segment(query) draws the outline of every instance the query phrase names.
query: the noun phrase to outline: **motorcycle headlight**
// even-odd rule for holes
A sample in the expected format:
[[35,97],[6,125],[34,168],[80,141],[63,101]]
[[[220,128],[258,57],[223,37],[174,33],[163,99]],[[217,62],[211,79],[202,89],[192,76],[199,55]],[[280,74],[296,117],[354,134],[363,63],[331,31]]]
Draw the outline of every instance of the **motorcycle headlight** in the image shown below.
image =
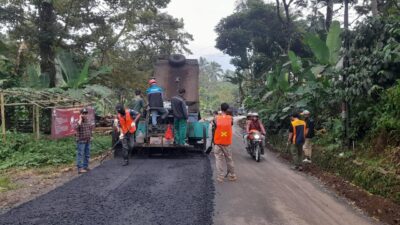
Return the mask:
[[257,134],[255,135],[254,136],[255,139],[259,139],[260,137],[261,136]]

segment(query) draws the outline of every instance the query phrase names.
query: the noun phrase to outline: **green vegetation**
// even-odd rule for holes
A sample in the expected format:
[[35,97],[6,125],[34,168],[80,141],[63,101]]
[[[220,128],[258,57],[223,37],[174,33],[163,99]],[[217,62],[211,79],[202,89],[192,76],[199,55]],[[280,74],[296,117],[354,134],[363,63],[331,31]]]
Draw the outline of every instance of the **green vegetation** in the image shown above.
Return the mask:
[[238,102],[237,101],[239,94],[237,88],[237,86],[227,81],[233,72],[228,70],[224,71],[218,63],[214,62],[210,62],[203,58],[200,58],[199,63],[200,69],[200,73],[199,77],[200,81],[200,96],[201,108],[202,112],[206,114],[212,111],[218,110],[220,106],[221,102],[226,102],[233,106],[237,106]]
[[[46,95],[42,93],[54,93],[76,101],[76,104],[91,104],[95,108],[97,116],[113,112],[116,102],[128,102],[134,94],[134,89],[144,90],[147,86],[147,80],[152,75],[153,64],[158,57],[164,57],[174,53],[190,53],[186,46],[193,37],[184,30],[184,24],[182,20],[173,17],[164,11],[170,0],[142,0],[132,1],[128,0],[116,1],[101,0],[97,1],[87,0],[78,1],[72,0],[11,0],[9,1],[0,1],[0,21],[3,26],[0,32],[0,89],[11,89],[19,92],[30,93],[35,96]],[[38,167],[58,165],[73,162],[75,158],[75,144],[73,138],[58,140],[48,140],[43,133],[41,140],[36,140],[29,134],[12,132],[7,134],[7,143],[0,142],[0,170],[15,167]],[[9,106],[5,108],[6,121],[0,121],[5,123],[8,131],[22,130],[18,125],[32,124],[32,106]],[[110,146],[110,137],[96,136],[94,141],[104,146],[92,145],[93,156]],[[40,112],[41,131],[48,133],[50,126],[50,110],[42,108]],[[5,103],[24,102],[19,97],[6,95]],[[30,132],[29,126],[23,131]],[[42,91],[39,95],[36,91]],[[51,102],[50,107],[54,106]]]
[[[236,66],[233,83],[238,85],[245,106],[260,113],[268,131],[270,140],[280,151],[285,152],[286,135],[289,124],[288,114],[305,109],[310,110],[315,120],[318,135],[315,139],[317,150],[312,160],[322,168],[342,176],[373,193],[388,197],[398,202],[400,186],[399,177],[400,155],[397,149],[400,143],[400,110],[399,106],[400,98],[400,9],[395,0],[391,0],[377,4],[376,0],[352,5],[348,1],[336,2],[329,0],[323,2],[328,6],[324,15],[320,10],[318,1],[291,1],[277,0],[275,4],[268,4],[260,0],[243,0],[233,14],[221,20],[216,29],[218,35],[216,47],[233,57],[232,63]],[[362,19],[350,25],[348,7],[354,7]],[[343,9],[343,18],[338,21],[332,21],[333,15]],[[333,4],[342,4],[343,8],[333,12]],[[306,15],[301,13],[303,7],[310,9]],[[295,4],[297,9],[291,8],[287,4]]]
[[[7,169],[13,167],[20,167],[25,168],[50,166],[73,163],[76,157],[76,144],[73,137],[60,140],[55,140],[45,139],[35,140],[31,134],[11,133],[7,133],[7,142],[0,141],[0,170]],[[95,156],[108,149],[111,145],[111,136],[101,136],[99,135],[94,137],[94,141],[91,148],[91,155]]]
[[[158,57],[176,53],[190,53],[186,46],[193,36],[184,31],[184,24],[182,20],[177,19],[162,11],[168,6],[169,0],[110,1],[106,0],[95,1],[87,0],[80,1],[70,0],[26,0],[20,1],[12,0],[0,2],[0,22],[4,25],[0,32],[0,88],[13,88],[18,87],[42,89],[47,88],[57,88],[80,100],[88,96],[98,102],[98,108],[102,110],[108,106],[132,97],[134,93],[133,89],[145,89],[147,79],[152,75],[153,63]],[[104,96],[105,92],[114,94]]]
[[0,176],[0,193],[3,192],[15,189],[16,187],[17,189],[17,185],[13,183],[12,182],[8,177],[4,177]]

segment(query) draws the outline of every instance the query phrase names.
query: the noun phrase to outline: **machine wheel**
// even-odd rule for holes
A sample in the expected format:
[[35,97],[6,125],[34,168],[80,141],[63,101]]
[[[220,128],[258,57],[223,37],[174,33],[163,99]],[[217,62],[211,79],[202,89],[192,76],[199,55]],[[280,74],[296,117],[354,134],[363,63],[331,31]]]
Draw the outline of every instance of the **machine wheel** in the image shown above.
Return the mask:
[[254,157],[255,155],[255,160],[258,162],[260,162],[261,156],[261,152],[260,145],[256,145],[255,148]]
[[180,54],[174,54],[169,57],[169,62],[171,66],[178,67],[184,65],[186,63],[186,59],[185,56],[184,56]]

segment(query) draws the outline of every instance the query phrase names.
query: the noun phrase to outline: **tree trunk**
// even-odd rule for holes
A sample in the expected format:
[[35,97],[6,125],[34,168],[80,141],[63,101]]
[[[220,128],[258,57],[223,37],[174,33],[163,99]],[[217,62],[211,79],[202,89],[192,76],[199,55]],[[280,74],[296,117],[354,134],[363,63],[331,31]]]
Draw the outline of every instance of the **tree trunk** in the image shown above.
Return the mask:
[[284,1],[284,7],[286,18],[286,22],[289,24],[291,22],[289,9],[290,5],[286,4],[286,1]]
[[286,30],[288,41],[287,47],[286,51],[289,51],[291,48],[292,41],[293,31],[290,15],[290,10],[289,12],[290,6],[293,2],[293,0],[289,0],[289,2],[285,1],[287,0],[282,0],[285,13],[286,19],[286,24],[284,24]]
[[[346,70],[349,66],[349,50],[350,46],[349,33],[349,0],[344,0],[344,51],[343,70],[344,68],[343,81],[346,87],[348,87],[347,77],[348,75],[346,71],[348,70]],[[342,103],[342,112],[344,121],[344,125],[345,131],[344,129],[345,138],[344,142],[345,146],[346,146],[350,148],[351,143],[349,135],[350,127],[350,105],[347,99],[345,98]]]
[[56,87],[56,72],[54,60],[55,56],[54,50],[55,36],[55,27],[56,17],[54,11],[53,5],[52,5],[51,1],[41,1],[39,4],[39,35],[38,40],[39,38],[40,57],[41,61],[40,60],[41,71],[42,75],[49,76],[49,87]]
[[240,105],[242,105],[244,101],[245,92],[244,94],[243,83],[241,79],[238,83],[239,93],[240,98],[239,96]]
[[283,22],[283,20],[281,16],[280,9],[280,4],[279,0],[276,0],[276,9],[277,15],[280,21]]
[[326,30],[329,31],[331,23],[332,23],[333,15],[333,0],[327,0],[326,18],[325,22]]

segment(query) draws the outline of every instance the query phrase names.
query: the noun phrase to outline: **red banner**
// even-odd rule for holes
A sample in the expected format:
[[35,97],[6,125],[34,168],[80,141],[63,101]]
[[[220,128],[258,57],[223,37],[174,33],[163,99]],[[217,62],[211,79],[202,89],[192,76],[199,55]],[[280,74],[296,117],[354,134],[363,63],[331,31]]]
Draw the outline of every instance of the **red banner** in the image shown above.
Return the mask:
[[[53,109],[52,110],[52,119],[51,136],[53,139],[57,139],[61,138],[75,135],[76,130],[75,132],[74,126],[78,123],[81,108],[63,108],[61,109],[55,108]],[[91,124],[95,125],[94,109],[91,107],[87,107],[88,111],[88,118]]]

